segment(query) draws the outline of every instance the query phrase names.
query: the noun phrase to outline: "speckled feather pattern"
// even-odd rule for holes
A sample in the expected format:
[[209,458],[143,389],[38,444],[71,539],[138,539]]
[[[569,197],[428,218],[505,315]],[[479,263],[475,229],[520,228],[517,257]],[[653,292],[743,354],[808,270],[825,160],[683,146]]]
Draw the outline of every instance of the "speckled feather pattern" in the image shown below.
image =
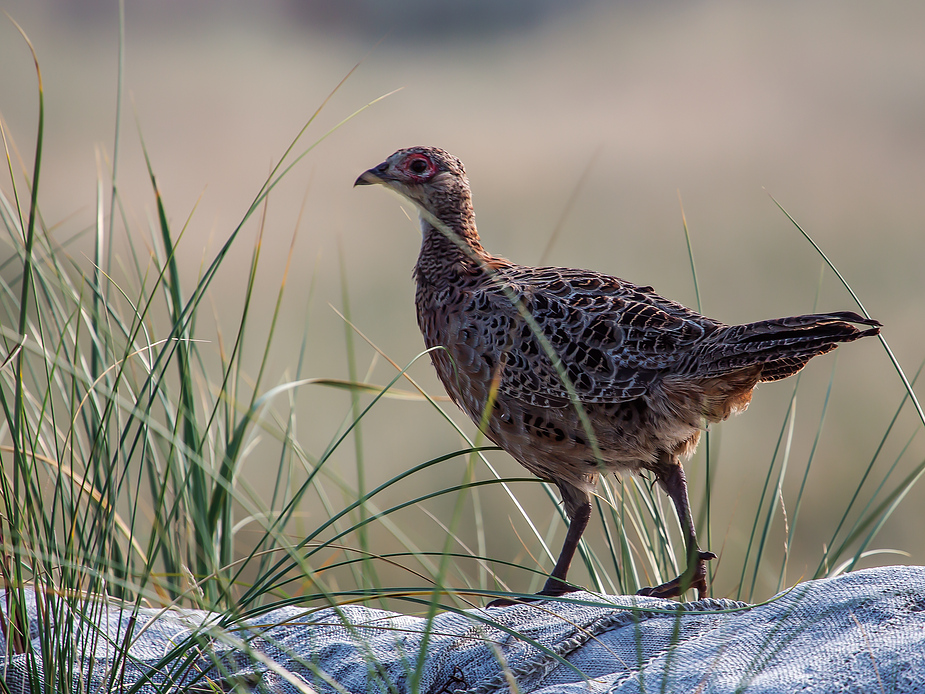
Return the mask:
[[[879,323],[849,312],[799,316],[729,327],[656,294],[653,289],[596,272],[566,268],[520,266],[484,251],[476,227],[468,181],[461,161],[439,149],[420,147],[399,151],[369,174],[405,194],[422,208],[422,247],[415,269],[417,318],[427,347],[439,377],[452,399],[476,422],[482,421],[494,378],[498,389],[486,435],[537,476],[557,482],[570,503],[583,503],[599,472],[648,469],[659,475],[694,451],[705,423],[720,421],[748,406],[755,384],[795,375],[813,357],[833,350],[838,344],[878,333]],[[602,459],[597,460],[567,387],[522,311],[528,312],[556,354],[593,429]],[[410,166],[428,167],[419,175]],[[860,330],[851,323],[871,326]]]

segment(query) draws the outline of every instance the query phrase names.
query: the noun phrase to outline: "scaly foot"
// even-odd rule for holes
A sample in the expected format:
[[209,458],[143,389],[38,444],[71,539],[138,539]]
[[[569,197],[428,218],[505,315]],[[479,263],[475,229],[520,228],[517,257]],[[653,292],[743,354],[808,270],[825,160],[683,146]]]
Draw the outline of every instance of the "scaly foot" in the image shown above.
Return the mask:
[[553,597],[558,597],[572,592],[576,592],[584,589],[580,587],[568,585],[561,582],[550,579],[541,591],[532,596],[517,598],[498,598],[488,603],[486,607],[490,608],[499,607],[504,607],[538,601]]
[[681,596],[687,589],[694,588],[698,591],[698,599],[703,599],[707,594],[706,569],[705,562],[717,558],[713,552],[698,550],[698,557],[695,563],[684,573],[671,581],[667,582],[655,587],[645,587],[637,591],[637,595],[667,599]]

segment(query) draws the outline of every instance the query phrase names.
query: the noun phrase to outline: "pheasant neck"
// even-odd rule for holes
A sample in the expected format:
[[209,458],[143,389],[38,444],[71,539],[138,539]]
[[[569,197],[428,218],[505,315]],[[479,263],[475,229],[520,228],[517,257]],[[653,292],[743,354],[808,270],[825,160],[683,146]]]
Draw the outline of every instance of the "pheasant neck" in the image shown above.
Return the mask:
[[421,218],[422,236],[422,245],[415,272],[419,280],[435,284],[448,275],[465,274],[469,275],[479,272],[482,264],[491,257],[482,247],[474,221],[471,217],[465,218],[448,219],[441,214],[441,228],[437,228],[425,219]]

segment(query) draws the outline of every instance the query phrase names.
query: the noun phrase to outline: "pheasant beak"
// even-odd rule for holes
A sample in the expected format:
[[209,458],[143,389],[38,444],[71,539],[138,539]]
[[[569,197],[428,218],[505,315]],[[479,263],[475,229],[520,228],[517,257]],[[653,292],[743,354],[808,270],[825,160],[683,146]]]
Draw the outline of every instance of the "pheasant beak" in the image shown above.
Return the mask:
[[383,184],[387,183],[390,178],[387,173],[389,166],[388,161],[383,163],[362,173],[355,181],[354,186],[364,185]]

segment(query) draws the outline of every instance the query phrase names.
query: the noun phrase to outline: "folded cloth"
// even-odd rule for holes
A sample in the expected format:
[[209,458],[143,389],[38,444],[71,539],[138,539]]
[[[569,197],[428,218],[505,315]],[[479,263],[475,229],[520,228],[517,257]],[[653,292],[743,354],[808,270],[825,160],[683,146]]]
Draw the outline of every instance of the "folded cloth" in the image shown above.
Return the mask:
[[[710,599],[684,604],[653,598],[573,593],[565,598],[501,608],[441,612],[433,620],[358,606],[315,609],[281,607],[254,618],[232,620],[222,614],[191,610],[133,610],[104,601],[58,604],[26,594],[32,652],[0,656],[0,674],[10,692],[33,691],[28,672],[48,674],[51,690],[98,692],[131,689],[136,691],[377,692],[535,692],[543,694],[578,692],[925,692],[925,568],[898,566],[857,571],[834,578],[805,582],[760,605]],[[42,648],[59,636],[72,647],[76,662],[43,670]],[[8,634],[7,596],[0,592],[0,605]]]

